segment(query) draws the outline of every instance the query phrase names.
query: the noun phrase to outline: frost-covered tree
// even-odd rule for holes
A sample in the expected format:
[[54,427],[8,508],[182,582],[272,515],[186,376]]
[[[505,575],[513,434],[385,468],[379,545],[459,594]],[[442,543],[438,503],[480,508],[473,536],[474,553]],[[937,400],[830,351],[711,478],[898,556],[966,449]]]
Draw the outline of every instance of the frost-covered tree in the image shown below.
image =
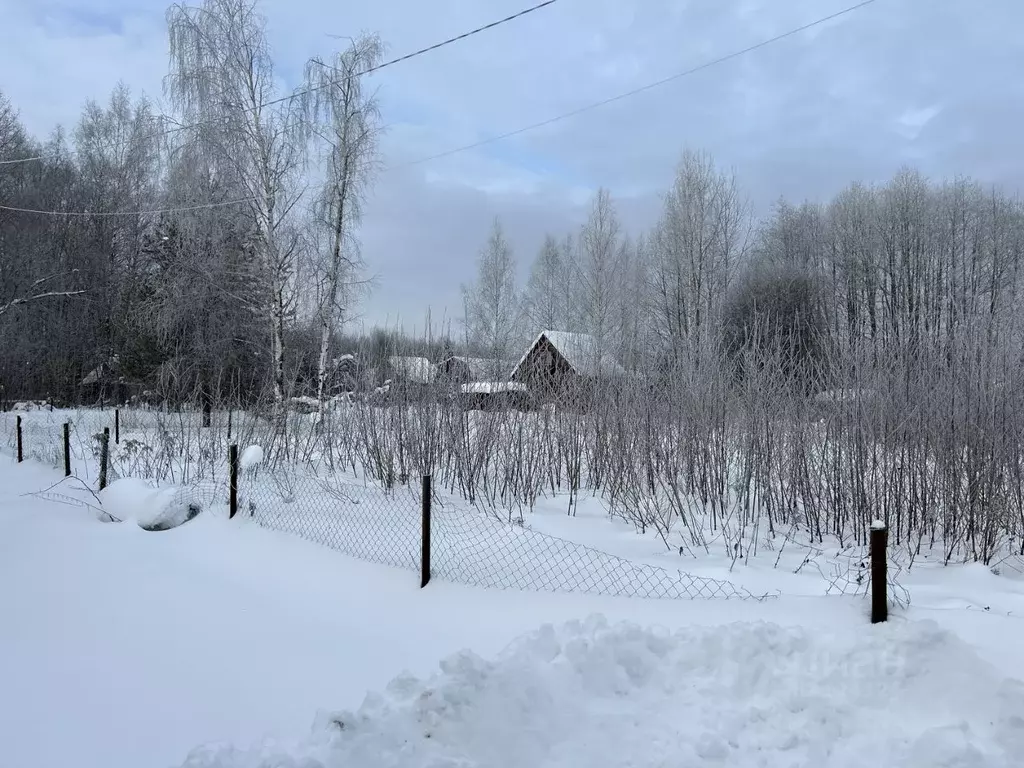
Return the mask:
[[627,271],[620,239],[621,226],[609,191],[601,187],[593,198],[588,219],[581,229],[579,237],[579,279],[580,313],[584,330],[595,337],[599,345],[616,344],[621,330],[618,310],[623,283]]
[[651,272],[653,319],[671,357],[678,358],[685,349],[708,341],[716,330],[719,311],[746,246],[749,232],[749,216],[734,178],[717,170],[709,156],[687,151],[679,163],[673,184],[665,198],[662,216],[654,232]]
[[356,230],[361,216],[363,199],[372,178],[381,126],[379,110],[374,93],[366,89],[360,74],[380,63],[385,48],[378,36],[366,35],[352,42],[349,48],[329,62],[314,58],[307,64],[305,82],[305,117],[308,129],[319,150],[325,177],[313,205],[312,220],[319,236],[315,241],[318,245],[313,254],[312,275],[316,289],[316,318],[320,332],[320,346],[317,373],[317,397],[323,404],[331,339],[351,308],[355,291],[359,286],[361,263]]
[[486,350],[496,362],[495,369],[489,373],[492,377],[502,375],[502,370],[498,368],[498,362],[507,360],[521,334],[523,315],[523,304],[516,280],[516,265],[511,247],[507,241],[500,222],[496,217],[486,244],[479,254],[475,283],[463,286],[465,313],[464,318],[468,339]]
[[293,308],[293,279],[298,242],[288,224],[302,193],[295,180],[304,154],[301,113],[293,99],[281,99],[266,34],[266,23],[251,0],[204,0],[200,6],[172,5],[167,14],[172,69],[166,80],[166,93],[190,127],[189,140],[204,144],[213,174],[230,176],[236,183],[253,224],[253,251],[264,283],[266,306],[261,308],[269,328],[272,393],[279,406],[285,395],[285,328]]
[[530,331],[537,333],[546,329],[561,330],[567,326],[566,298],[566,272],[572,266],[565,263],[562,249],[554,236],[547,235],[530,271],[524,304],[528,319],[531,325]]

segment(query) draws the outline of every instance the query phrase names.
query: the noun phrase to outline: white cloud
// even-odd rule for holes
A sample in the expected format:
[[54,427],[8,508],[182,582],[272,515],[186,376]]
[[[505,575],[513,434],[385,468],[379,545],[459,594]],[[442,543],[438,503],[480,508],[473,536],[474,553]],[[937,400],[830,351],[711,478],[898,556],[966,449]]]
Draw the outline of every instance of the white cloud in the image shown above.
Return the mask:
[[[1016,186],[1024,169],[1016,148],[1024,86],[1016,76],[1024,51],[1024,8],[1018,0],[992,0],[983,4],[891,0],[643,94],[495,144],[382,174],[368,206],[362,235],[364,255],[383,280],[367,316],[421,318],[425,309],[458,311],[458,283],[466,278],[493,217],[501,214],[525,271],[546,230],[561,234],[584,215],[586,196],[603,184],[620,197],[624,220],[635,228],[651,222],[682,148],[708,149],[722,165],[733,169],[758,207],[783,194],[803,199],[828,196],[851,180],[879,181],[909,159],[933,175],[969,173]],[[385,165],[396,166],[534,123],[719,57],[849,5],[852,0],[736,0],[684,4],[674,0],[567,0],[498,28],[387,69],[374,77],[390,127],[382,146]],[[104,99],[118,80],[158,97],[168,57],[161,1],[154,0],[0,0],[0,86],[20,110],[25,124],[39,136],[58,123],[74,124],[86,98]],[[378,30],[396,56],[522,9],[526,0],[342,3],[331,0],[262,0],[275,56],[284,79],[293,85],[306,58],[344,45],[332,36]]]

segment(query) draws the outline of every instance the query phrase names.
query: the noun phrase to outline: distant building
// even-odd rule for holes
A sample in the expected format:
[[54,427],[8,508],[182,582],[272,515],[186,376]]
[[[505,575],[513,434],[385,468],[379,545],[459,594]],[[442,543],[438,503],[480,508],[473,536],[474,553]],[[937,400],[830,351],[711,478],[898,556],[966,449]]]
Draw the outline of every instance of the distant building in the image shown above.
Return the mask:
[[436,367],[425,357],[393,356],[386,359],[380,367],[371,372],[372,378],[381,382],[375,389],[374,395],[387,401],[404,400],[421,400],[431,396],[437,376]]
[[513,362],[487,358],[478,358],[452,355],[446,358],[437,364],[437,373],[439,380],[452,384],[460,385],[472,383],[493,382],[506,382],[513,366]]
[[460,401],[464,410],[528,410],[531,404],[531,400],[528,388],[524,384],[511,382],[490,383],[482,382],[463,384],[459,389]]
[[119,359],[115,354],[87,373],[80,383],[81,401],[86,404],[104,404],[110,402],[120,403],[127,402],[132,394],[132,389],[121,374],[121,368]]
[[625,376],[625,370],[613,356],[602,348],[595,338],[588,334],[549,330],[540,333],[511,372],[510,381],[527,386],[533,396],[542,401],[560,401],[566,404],[585,404],[599,384],[616,382]]

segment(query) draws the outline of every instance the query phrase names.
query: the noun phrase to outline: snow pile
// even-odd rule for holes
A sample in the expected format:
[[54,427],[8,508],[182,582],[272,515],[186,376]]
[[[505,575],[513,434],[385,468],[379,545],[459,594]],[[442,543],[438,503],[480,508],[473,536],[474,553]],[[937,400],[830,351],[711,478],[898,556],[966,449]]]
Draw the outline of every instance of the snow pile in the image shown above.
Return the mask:
[[328,768],[348,766],[477,766],[486,767],[678,765],[857,767],[868,765],[924,767],[949,766],[1010,768],[1024,751],[1024,685],[1004,679],[966,644],[929,621],[864,627],[854,637],[761,623],[685,629],[674,633],[608,624],[602,617],[558,627],[547,626],[515,643],[492,662],[466,651],[441,663],[441,673],[426,682],[407,675],[394,680],[383,695],[369,695],[359,711],[320,717],[311,737],[301,744],[267,744],[250,749],[218,744],[193,751],[185,768]]
[[151,531],[167,530],[178,526],[196,517],[202,509],[195,501],[188,501],[180,488],[173,486],[155,488],[144,480],[133,478],[121,478],[112,483],[98,494],[104,513],[115,521],[134,521],[143,529]]

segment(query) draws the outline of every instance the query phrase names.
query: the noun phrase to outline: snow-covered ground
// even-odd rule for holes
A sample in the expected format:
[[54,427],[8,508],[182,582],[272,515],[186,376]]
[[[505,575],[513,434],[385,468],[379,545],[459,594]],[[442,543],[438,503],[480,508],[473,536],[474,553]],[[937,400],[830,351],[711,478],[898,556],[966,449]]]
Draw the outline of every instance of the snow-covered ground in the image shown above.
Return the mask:
[[[409,571],[352,560],[329,549],[211,511],[171,531],[147,532],[137,525],[99,522],[92,493],[62,482],[44,498],[28,494],[57,484],[62,474],[28,461],[20,467],[0,456],[0,765],[16,768],[181,766],[267,768],[354,766],[618,766],[626,765],[835,766],[1018,766],[1024,747],[1024,663],[1018,647],[1024,634],[1024,584],[1012,570],[918,564],[901,578],[914,599],[886,625],[870,626],[864,597],[823,596],[820,572],[756,566],[731,575],[747,586],[783,593],[770,601],[656,601],[479,589],[435,580],[422,591]],[[662,556],[618,527],[603,535],[596,519],[575,521],[578,539],[658,563]],[[567,522],[553,509],[537,513],[536,526],[558,536]]]

